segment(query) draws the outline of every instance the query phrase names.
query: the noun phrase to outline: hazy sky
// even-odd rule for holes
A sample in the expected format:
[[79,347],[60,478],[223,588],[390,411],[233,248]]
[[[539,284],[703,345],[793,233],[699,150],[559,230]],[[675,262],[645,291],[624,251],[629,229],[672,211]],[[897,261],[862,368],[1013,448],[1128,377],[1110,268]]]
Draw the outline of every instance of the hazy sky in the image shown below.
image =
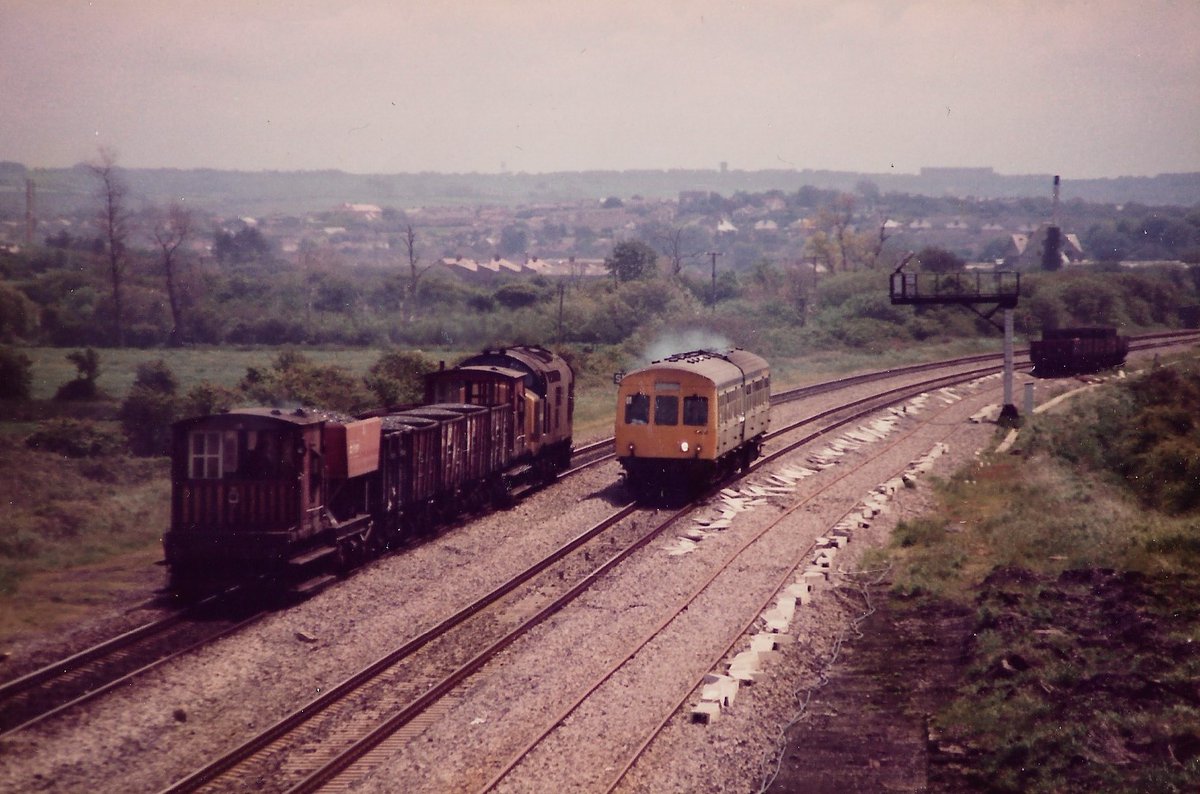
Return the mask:
[[354,172],[477,172],[666,168],[803,168],[912,173],[924,166],[992,166],[1002,173],[1060,173],[1075,178],[1200,171],[1200,0],[835,0],[683,1],[669,0],[378,0],[0,0],[0,158],[38,166],[63,166],[94,158],[99,145],[113,147],[122,166],[263,170],[338,169]]

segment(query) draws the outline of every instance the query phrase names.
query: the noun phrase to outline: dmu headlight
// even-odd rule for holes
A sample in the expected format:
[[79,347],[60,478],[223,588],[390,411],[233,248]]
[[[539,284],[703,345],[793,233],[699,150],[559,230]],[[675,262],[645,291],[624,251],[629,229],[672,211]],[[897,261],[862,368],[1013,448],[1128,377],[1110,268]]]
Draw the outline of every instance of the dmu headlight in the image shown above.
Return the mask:
[[680,444],[680,448],[681,452],[686,453],[689,451],[689,443],[686,441],[682,441]]

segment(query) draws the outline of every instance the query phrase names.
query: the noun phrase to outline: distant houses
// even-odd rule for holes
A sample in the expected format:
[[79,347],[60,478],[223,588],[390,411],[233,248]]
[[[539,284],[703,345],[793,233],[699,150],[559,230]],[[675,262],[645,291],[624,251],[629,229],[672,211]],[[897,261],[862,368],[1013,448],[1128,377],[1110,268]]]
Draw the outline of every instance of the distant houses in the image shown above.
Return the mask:
[[[1004,257],[1004,263],[1006,267],[1026,269],[1036,269],[1042,267],[1046,240],[1050,224],[1045,224],[1031,233],[1015,233],[1010,236],[1009,245]],[[1084,259],[1083,250],[1077,234],[1068,233],[1060,235],[1060,253],[1062,265],[1078,263]]]
[[601,278],[610,275],[603,259],[584,259],[575,257],[546,259],[529,256],[519,263],[500,256],[495,256],[489,259],[478,260],[466,257],[443,257],[438,264],[438,270],[468,281],[481,282],[491,281],[507,276],[528,276],[541,275],[549,278],[566,279]]

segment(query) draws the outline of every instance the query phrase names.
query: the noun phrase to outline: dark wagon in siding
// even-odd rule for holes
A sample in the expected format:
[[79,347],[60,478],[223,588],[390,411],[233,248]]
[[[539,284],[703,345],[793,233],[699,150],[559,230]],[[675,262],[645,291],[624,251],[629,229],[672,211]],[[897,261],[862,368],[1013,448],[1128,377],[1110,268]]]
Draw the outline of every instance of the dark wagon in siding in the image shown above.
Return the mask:
[[1031,341],[1030,354],[1036,376],[1045,377],[1090,373],[1122,365],[1128,352],[1129,342],[1127,337],[1118,335],[1117,330],[1111,327],[1079,327],[1044,330],[1042,340]]

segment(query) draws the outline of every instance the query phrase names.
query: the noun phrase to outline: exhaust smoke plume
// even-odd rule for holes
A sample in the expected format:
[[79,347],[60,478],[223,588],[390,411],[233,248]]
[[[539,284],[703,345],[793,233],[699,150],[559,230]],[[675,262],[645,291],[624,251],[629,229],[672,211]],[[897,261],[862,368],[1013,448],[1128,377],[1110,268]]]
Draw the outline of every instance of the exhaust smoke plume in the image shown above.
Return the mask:
[[660,336],[651,343],[643,353],[644,363],[660,360],[673,354],[698,350],[724,352],[733,346],[731,342],[721,334],[705,329],[694,329],[667,333]]

